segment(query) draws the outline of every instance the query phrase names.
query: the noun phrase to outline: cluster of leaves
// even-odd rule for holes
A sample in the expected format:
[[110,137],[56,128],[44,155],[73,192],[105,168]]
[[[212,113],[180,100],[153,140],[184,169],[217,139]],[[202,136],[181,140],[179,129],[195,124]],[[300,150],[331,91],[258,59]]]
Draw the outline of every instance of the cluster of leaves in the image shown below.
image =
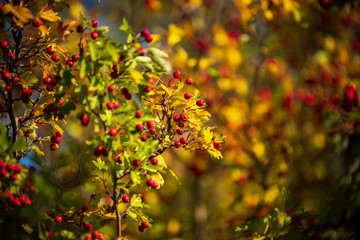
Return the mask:
[[[1,198],[4,202],[0,216],[6,236],[20,239],[24,236],[36,239],[58,238],[77,239],[81,237],[96,239],[116,236],[119,240],[126,225],[124,220],[129,216],[139,223],[139,231],[143,233],[151,220],[141,209],[147,206],[138,192],[152,188],[159,188],[165,183],[162,175],[167,168],[166,161],[161,154],[171,148],[183,148],[189,151],[206,151],[215,158],[221,158],[220,147],[225,140],[223,136],[215,136],[207,124],[210,116],[198,90],[192,86],[193,80],[182,77],[180,71],[175,71],[171,77],[167,77],[166,53],[154,47],[141,48],[143,42],[152,42],[151,34],[136,34],[125,19],[120,27],[125,43],[116,43],[106,36],[108,27],[99,27],[97,21],[88,19],[81,14],[78,21],[62,22],[56,10],[57,4],[41,6],[34,1],[12,1],[1,5],[1,35],[2,53],[0,61],[2,79],[0,83],[1,100],[1,135],[2,143],[0,156],[11,175],[11,163],[18,164],[21,158],[26,158],[31,150],[35,160],[40,166],[41,175],[25,168],[17,179],[1,179]],[[43,158],[48,159],[51,153],[42,146],[50,142],[50,151],[61,150],[60,144],[65,133],[62,128],[75,116],[88,134],[88,140],[80,136],[77,140],[86,142],[87,163],[81,163],[88,175],[83,181],[101,185],[92,192],[89,202],[86,195],[80,196],[72,203],[51,202],[38,207],[53,195],[52,185],[46,182],[50,174],[60,171],[44,164]],[[18,209],[12,209],[8,199],[13,200],[17,196],[21,198],[23,191],[34,190],[30,184],[35,179],[36,198],[29,192],[33,206],[20,219],[16,219]],[[77,45],[70,54],[60,43],[60,38],[66,42],[73,38]],[[111,231],[101,234],[97,230],[116,220],[116,234]],[[54,174],[56,187],[66,190],[66,185],[57,184]],[[93,229],[92,236],[85,235]],[[29,218],[35,212],[37,217]],[[15,228],[8,227],[11,222]],[[80,206],[74,202],[83,202]]]

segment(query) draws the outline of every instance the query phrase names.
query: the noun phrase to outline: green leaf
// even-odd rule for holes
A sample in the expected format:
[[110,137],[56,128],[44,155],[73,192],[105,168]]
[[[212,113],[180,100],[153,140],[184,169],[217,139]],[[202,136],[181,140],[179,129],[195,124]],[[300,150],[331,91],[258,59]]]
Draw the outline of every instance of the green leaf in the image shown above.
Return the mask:
[[134,184],[134,185],[138,185],[141,184],[141,177],[140,175],[141,173],[137,171],[131,171],[130,174],[132,180]]
[[283,187],[281,191],[284,202],[285,208],[285,210],[287,210],[295,206],[297,202],[296,200],[291,200],[292,196],[290,192],[291,191],[289,191],[285,188]]
[[1,141],[0,148],[0,153],[2,153],[6,151],[9,147],[11,143],[6,131],[6,127],[4,125],[0,125],[0,143]]
[[124,18],[123,17],[123,22],[121,26],[120,25],[119,30],[123,31],[123,32],[127,33],[131,32],[131,29],[126,19]]
[[165,52],[159,49],[155,48],[148,48],[147,51],[149,51],[154,55],[158,56],[162,58],[167,58],[168,56],[169,55]]
[[137,216],[137,214],[133,211],[131,210],[126,213],[126,214],[135,220],[138,221]]
[[21,150],[24,151],[28,151],[30,150],[28,145],[23,138],[18,139],[11,147],[12,152],[13,151],[17,151]]
[[111,122],[112,118],[112,111],[108,110],[104,110],[99,113],[100,119],[104,122],[106,126],[110,126],[112,121]]
[[75,103],[71,102],[68,102],[58,108],[59,111],[64,114],[67,115],[72,111],[73,111],[77,108],[76,107]]
[[83,85],[80,87],[75,88],[75,93],[77,93],[79,97],[78,103],[79,102],[81,104],[86,104],[86,101],[88,94],[87,86],[85,85]]
[[140,197],[136,194],[135,193],[132,197],[130,202],[131,206],[136,207],[141,207],[142,205],[142,203],[141,205],[142,201]]
[[74,233],[67,230],[63,230],[61,231],[61,235],[63,238],[70,239],[75,239],[75,237]]
[[110,168],[107,166],[106,166],[104,161],[103,161],[99,158],[98,157],[97,162],[95,161],[93,161],[94,165],[101,171],[106,171]]

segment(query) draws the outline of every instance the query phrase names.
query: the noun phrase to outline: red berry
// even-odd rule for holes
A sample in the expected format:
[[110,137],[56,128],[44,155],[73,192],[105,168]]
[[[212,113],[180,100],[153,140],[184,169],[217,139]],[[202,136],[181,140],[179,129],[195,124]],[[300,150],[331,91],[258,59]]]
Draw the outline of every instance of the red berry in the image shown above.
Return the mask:
[[54,151],[58,148],[57,147],[54,143],[50,145],[50,147],[51,151]]
[[53,91],[53,86],[49,84],[50,85],[47,85],[46,89],[49,91]]
[[187,93],[185,93],[184,96],[185,99],[187,100],[191,98],[191,94]]
[[72,55],[72,60],[73,62],[77,62],[79,60],[79,56],[75,54],[76,55]]
[[146,184],[147,186],[151,187],[152,186],[154,181],[151,179],[147,179]]
[[96,156],[100,156],[102,153],[104,149],[103,148],[100,144],[99,146],[97,146],[94,152],[95,157]]
[[152,86],[154,84],[154,80],[152,78],[148,78],[147,80]]
[[115,161],[120,164],[122,163],[122,161],[120,157],[115,157]]
[[60,61],[60,57],[54,54],[54,55],[51,56],[51,59],[55,62],[59,62]]
[[108,85],[108,90],[109,92],[113,92],[116,88],[116,86],[112,84],[109,86]]
[[121,91],[122,94],[125,95],[130,92],[128,90],[127,88],[123,88]]
[[149,129],[154,127],[154,122],[152,121],[147,121],[146,125],[148,129]]
[[152,127],[149,131],[149,132],[151,135],[155,135],[156,134],[156,130],[153,128]]
[[143,133],[140,138],[142,141],[146,141],[147,139],[147,135]]
[[8,48],[8,42],[6,40],[2,40],[1,43],[1,47],[4,48]]
[[152,186],[151,187],[155,189],[157,188],[159,184],[154,180],[152,182]]
[[153,36],[150,34],[145,37],[145,41],[149,43],[153,41]]
[[118,77],[118,73],[115,71],[113,71],[113,73],[112,71],[110,75],[112,79],[116,79]]
[[135,115],[136,118],[141,118],[143,114],[142,113],[140,110],[138,110]]
[[34,19],[36,20],[33,20],[32,25],[37,28],[38,26],[39,28],[42,24],[42,21],[38,19]]
[[2,74],[4,79],[10,80],[11,78],[11,76],[9,72],[3,72],[3,74]]
[[56,133],[56,137],[57,136],[61,137],[62,135],[60,131],[56,131],[55,135]]
[[11,163],[8,163],[6,166],[7,173],[8,172],[13,172],[15,170],[15,166]]
[[66,64],[70,66],[71,67],[75,66],[74,65],[74,63],[70,60],[66,60]]
[[98,33],[96,32],[92,32],[91,34],[91,38],[94,39],[94,40],[98,38]]
[[180,127],[184,127],[184,123],[183,122],[179,122],[178,125]]
[[146,38],[146,36],[150,34],[149,30],[145,28],[145,30],[144,28],[141,32],[141,36],[145,38]]
[[87,223],[83,222],[82,225],[85,232],[87,232],[91,231],[93,227],[91,223]]
[[176,148],[180,148],[181,147],[181,143],[178,141],[177,140],[174,144],[174,145]]
[[179,122],[180,120],[180,116],[176,115],[175,117],[174,115],[174,120],[175,122]]
[[147,93],[151,92],[154,88],[149,86],[146,86],[144,89],[145,92]]
[[214,142],[213,145],[216,150],[221,150],[221,146],[222,147],[220,143]]
[[76,29],[78,33],[82,33],[84,29],[83,28],[81,25],[78,25],[76,28]]
[[143,129],[143,125],[140,123],[136,125],[136,130],[138,131],[142,131]]
[[175,71],[173,74],[173,77],[177,79],[181,77],[181,73],[179,71]]
[[58,102],[58,103],[60,106],[64,104],[64,100],[60,99]]
[[97,20],[92,20],[92,25],[94,28],[98,27],[99,24]]
[[45,84],[50,84],[51,82],[51,78],[48,76],[44,78],[43,81]]
[[128,203],[130,200],[129,196],[125,195],[123,195],[122,198],[122,200],[124,203]]
[[133,160],[132,164],[135,168],[140,166],[141,164],[140,160],[136,159],[134,160]]
[[89,236],[85,236],[84,240],[91,240],[93,239]]
[[144,220],[141,224],[141,226],[145,228],[149,227],[149,223],[145,221]]
[[10,90],[11,92],[11,86],[10,85],[6,85],[5,88],[5,90],[9,92]]
[[52,136],[50,140],[51,140],[52,143],[60,143],[61,142],[61,138],[58,136]]
[[158,159],[156,158],[151,158],[150,162],[151,162],[152,165],[158,165]]
[[125,94],[125,98],[128,100],[131,100],[132,96],[133,95],[129,92]]
[[18,165],[15,166],[14,171],[16,173],[21,173],[23,169],[22,170],[22,166],[18,164]]
[[118,109],[119,107],[119,103],[120,102],[117,101],[113,102],[114,106],[114,109]]
[[51,47],[50,46],[47,50],[47,52],[49,55],[53,55],[55,52],[55,50]]
[[203,100],[200,99],[196,101],[196,105],[199,107],[203,107],[205,103]]
[[86,114],[82,114],[80,117],[81,123],[83,126],[87,126],[89,122],[88,119],[88,115]]
[[186,122],[188,119],[188,118],[186,114],[182,114],[180,115],[180,119],[182,122]]
[[138,225],[138,231],[140,232],[144,232],[145,230],[145,228],[144,227],[140,225],[139,227]]
[[180,140],[181,145],[182,144],[186,144],[187,142],[186,138],[185,137],[181,137]]
[[112,102],[108,102],[107,105],[106,105],[109,110],[113,109],[114,107],[114,103]]
[[99,234],[99,232],[97,231],[93,231],[92,234],[92,238],[94,239],[98,238]]
[[192,85],[193,84],[193,80],[189,78],[188,77],[185,81],[186,84],[188,85]]
[[139,51],[139,55],[142,56],[146,54],[146,52],[144,48],[141,47],[137,50]]
[[104,240],[104,236],[101,234],[99,234],[98,237],[99,240]]
[[55,219],[56,222],[61,223],[62,221],[62,217],[58,216],[56,216]]
[[7,57],[9,60],[13,60],[15,57],[14,53],[12,52],[8,52]]
[[176,131],[178,135],[181,135],[185,132],[180,128],[178,128]]
[[109,135],[113,137],[117,135],[117,133],[118,133],[116,128],[111,128],[109,131]]
[[113,65],[112,69],[113,69],[114,72],[118,72],[118,66],[117,65]]

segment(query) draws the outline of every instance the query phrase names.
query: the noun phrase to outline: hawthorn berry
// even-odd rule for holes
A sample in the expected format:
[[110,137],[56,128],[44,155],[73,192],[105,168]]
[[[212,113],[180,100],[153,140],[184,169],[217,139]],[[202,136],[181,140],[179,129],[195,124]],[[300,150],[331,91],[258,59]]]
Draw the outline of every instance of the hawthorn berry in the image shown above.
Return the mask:
[[186,144],[187,142],[186,138],[185,137],[181,137],[180,140],[181,145],[182,144]]
[[173,118],[175,122],[179,122],[180,120],[180,116],[179,115],[175,115],[177,116],[173,116],[175,117]]
[[98,237],[99,240],[104,240],[104,236],[101,234],[99,234]]
[[15,56],[13,52],[9,52],[7,53],[7,57],[9,60],[13,60],[15,57]]
[[50,84],[51,82],[51,78],[48,76],[44,78],[43,81],[45,84]]
[[120,164],[122,163],[121,157],[115,157],[115,161]]
[[75,54],[76,55],[72,55],[72,58],[71,58],[73,62],[77,62],[79,60],[79,56]]
[[154,180],[152,179],[147,179],[146,184],[147,186],[152,187]]
[[154,80],[152,78],[148,78],[147,81],[152,85],[154,85]]
[[93,227],[91,223],[87,223],[83,222],[82,224],[84,231],[88,232],[91,231]]
[[213,145],[216,150],[221,150],[221,146],[222,147],[220,143],[216,142],[214,142]]
[[56,222],[61,223],[62,221],[62,217],[60,216],[56,216],[55,219]]
[[69,60],[66,60],[66,64],[70,66],[71,67],[75,66],[74,65],[74,64],[71,60],[67,59]]
[[4,48],[8,48],[8,42],[6,40],[2,40],[1,43],[1,47]]
[[182,135],[184,133],[183,129],[179,128],[176,130],[176,131],[178,135]]
[[93,239],[89,236],[85,236],[84,240],[91,240]]
[[143,129],[143,125],[140,123],[136,125],[136,130],[138,131],[142,131]]
[[205,103],[203,100],[200,99],[196,101],[196,105],[199,107],[203,107]]
[[154,180],[152,182],[152,186],[151,187],[155,189],[157,188],[159,184]]
[[186,84],[188,85],[192,85],[193,84],[193,80],[189,78],[188,77],[185,81]]
[[96,231],[93,231],[91,235],[93,239],[94,239],[98,238],[99,234],[99,232],[95,230]]
[[149,133],[152,135],[155,135],[156,134],[156,130],[154,128],[150,128],[152,129],[149,129]]
[[147,228],[149,227],[149,223],[145,221],[144,220],[141,224],[142,227]]
[[112,79],[116,79],[118,77],[118,73],[115,71],[114,71],[110,73],[110,75]]
[[186,122],[188,119],[188,118],[186,114],[182,114],[180,115],[180,119],[182,122]]
[[98,33],[94,31],[94,32],[91,33],[91,38],[94,40],[98,38]]
[[144,89],[145,92],[147,93],[151,92],[154,88],[149,86],[146,86]]
[[99,146],[97,146],[94,152],[95,157],[96,156],[100,156],[102,153],[104,149],[103,148],[100,144]]
[[114,106],[114,109],[118,109],[119,107],[119,103],[120,102],[117,101],[113,102]]
[[36,20],[33,20],[32,25],[37,28],[38,26],[39,28],[42,24],[42,21],[38,19],[34,19]]
[[112,102],[108,102],[107,105],[106,105],[109,110],[113,109],[114,107],[114,103]]
[[117,135],[117,133],[118,133],[116,128],[111,128],[109,131],[109,135],[113,137]]
[[2,77],[5,79],[10,80],[11,78],[11,76],[9,72],[3,72]]
[[7,84],[5,87],[5,90],[9,92],[11,90],[11,86]]
[[112,69],[113,69],[114,72],[118,72],[118,66],[117,65],[113,65]]
[[19,165],[16,165],[14,169],[14,173],[21,173],[23,169],[21,165],[17,164]]
[[177,140],[174,144],[174,145],[176,148],[180,148],[181,147],[181,143],[178,141]]
[[85,114],[80,115],[80,120],[82,125],[84,126],[88,126],[89,120],[88,121],[88,116],[85,112]]
[[98,27],[99,24],[97,20],[92,20],[92,25],[94,28]]
[[58,102],[58,103],[60,106],[64,104],[64,100],[62,99],[61,98]]
[[56,133],[56,136],[61,137],[62,135],[62,133],[60,131],[56,131],[55,135]]
[[140,138],[142,141],[146,141],[147,139],[147,135],[143,133]]
[[57,144],[61,142],[61,138],[58,136],[52,136],[50,140],[51,140],[52,143],[57,143]]
[[129,196],[125,195],[123,195],[122,198],[122,200],[124,203],[128,203],[130,200]]
[[145,37],[145,41],[149,43],[153,41],[153,36],[150,34]]
[[81,25],[79,25],[76,27],[76,31],[79,33],[82,33],[84,29],[83,28]]
[[53,55],[55,52],[55,51],[52,47],[48,47],[50,48],[47,48],[47,52],[49,55]]
[[149,129],[154,127],[154,122],[152,121],[147,121],[146,125],[148,129]]
[[60,61],[60,57],[54,54],[54,55],[51,56],[51,59],[55,62],[59,62]]
[[128,90],[127,88],[122,88],[121,92],[124,96],[125,95],[130,92]]
[[12,77],[11,82],[12,80],[13,85],[14,84],[18,83],[19,79],[18,77]]
[[138,231],[140,232],[144,232],[145,230],[145,228],[144,227],[140,225],[139,227],[138,225]]
[[145,38],[146,38],[146,35],[147,37],[150,33],[149,30],[145,28],[145,30],[144,28],[141,32],[141,36]]
[[156,158],[151,158],[150,162],[151,162],[152,165],[158,165],[158,159]]
[[132,164],[135,168],[140,166],[141,164],[140,160],[136,159],[134,160],[133,160]]
[[53,91],[53,86],[49,84],[50,85],[47,85],[46,89],[49,91]]
[[185,99],[187,100],[191,98],[191,94],[187,93],[185,93],[184,96]]
[[179,122],[178,125],[180,127],[184,127],[184,123],[183,122]]
[[50,147],[51,151],[54,151],[58,148],[57,147],[54,143],[50,145]]
[[11,163],[8,163],[6,166],[6,171],[9,172],[13,172],[15,170],[15,166]]
[[175,71],[173,74],[173,76],[176,80],[177,79],[181,77],[181,73],[179,71]]
[[138,49],[139,53],[140,56],[144,56],[146,53],[146,52],[144,48],[141,47]]
[[140,110],[138,110],[135,115],[136,118],[141,118],[143,114],[142,113]]
[[116,86],[112,84],[109,86],[108,85],[108,90],[109,92],[113,92],[116,88]]
[[132,96],[133,95],[129,92],[124,95],[127,100],[131,100]]

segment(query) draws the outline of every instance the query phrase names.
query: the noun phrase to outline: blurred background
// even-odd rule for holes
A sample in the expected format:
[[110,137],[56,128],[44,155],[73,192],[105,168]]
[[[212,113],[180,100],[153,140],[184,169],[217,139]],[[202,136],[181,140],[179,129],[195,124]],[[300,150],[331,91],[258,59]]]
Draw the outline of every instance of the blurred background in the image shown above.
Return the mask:
[[[124,17],[138,32],[147,27],[154,36],[154,42],[150,44],[164,49],[169,55],[168,71],[180,70],[183,76],[192,78],[195,84],[201,91],[212,117],[212,124],[218,126],[216,131],[227,136],[226,142],[222,147],[223,160],[216,160],[201,152],[187,153],[181,150],[169,152],[164,156],[169,167],[178,176],[178,180],[170,173],[166,173],[166,185],[160,190],[143,192],[143,200],[152,206],[146,211],[155,221],[152,228],[144,234],[138,232],[136,223],[130,222],[124,233],[130,235],[130,239],[194,239],[198,240],[227,239],[240,239],[234,229],[246,220],[273,212],[275,208],[284,208],[280,189],[285,186],[299,202],[295,207],[303,208],[311,214],[302,220],[303,226],[317,225],[311,235],[312,239],[356,239],[356,223],[359,219],[359,139],[357,90],[360,74],[360,27],[359,7],[357,1],[313,0],[271,0],[267,1],[243,0],[102,0],[73,1],[71,5],[69,19],[78,20],[79,11],[86,13],[92,19],[97,19],[101,26],[109,26],[109,35],[120,42],[123,37],[118,29]],[[76,138],[88,139],[87,134],[75,117],[68,122],[68,129],[60,150],[55,153],[47,153],[53,157],[46,166],[53,169],[59,189],[57,194],[76,202],[74,190],[84,195],[82,186],[90,187],[89,173],[84,173],[81,166],[89,158],[82,151],[85,147],[73,140]],[[49,191],[49,199],[57,195]],[[349,96],[349,89],[356,89]]]

